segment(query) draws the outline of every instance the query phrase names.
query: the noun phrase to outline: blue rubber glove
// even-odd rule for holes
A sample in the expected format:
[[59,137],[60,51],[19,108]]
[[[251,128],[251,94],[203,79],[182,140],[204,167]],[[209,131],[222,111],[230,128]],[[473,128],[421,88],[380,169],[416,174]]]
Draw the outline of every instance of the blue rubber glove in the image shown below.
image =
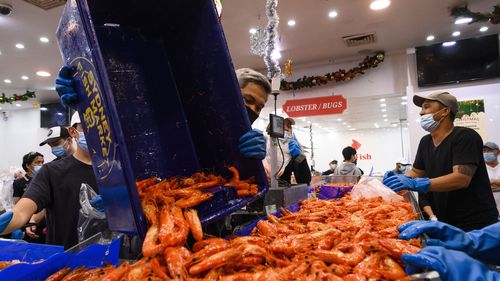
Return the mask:
[[245,157],[250,158],[255,158],[261,160],[265,158],[266,154],[266,140],[263,134],[263,132],[257,129],[252,129],[240,137],[238,146],[239,150]]
[[91,200],[90,201],[91,206],[97,209],[98,211],[103,212],[104,212],[104,204],[101,195],[98,195]]
[[475,258],[483,262],[496,265],[500,264],[500,222],[486,227],[482,229],[468,232],[465,232],[460,229],[445,223],[434,221],[412,221],[399,226],[398,229],[401,232],[398,237],[405,240],[415,238],[424,233],[430,237],[425,239],[428,246],[441,246],[450,249],[462,251]]
[[11,234],[11,238],[14,239],[22,240],[24,237],[24,232],[20,229],[18,229],[14,231]]
[[382,182],[394,191],[397,192],[405,189],[413,191],[422,192],[429,192],[430,182],[429,178],[412,178],[402,174],[400,174],[389,177]]
[[288,145],[289,151],[292,158],[295,158],[301,154],[301,148],[299,144],[295,139],[291,139],[290,141],[289,139]]
[[13,213],[12,211],[8,211],[0,215],[0,233],[4,232],[8,225],[12,219],[13,215]]
[[390,177],[394,176],[397,174],[392,170],[388,171],[384,174],[383,178],[383,182],[384,181]]
[[63,66],[60,70],[55,82],[56,86],[55,88],[57,92],[61,99],[61,103],[66,107],[70,107],[75,109],[76,105],[78,102],[78,97],[75,90],[74,86],[74,82],[72,77],[73,75],[73,70],[68,66]]
[[445,281],[468,280],[473,280],[496,281],[500,280],[500,274],[489,269],[482,263],[470,257],[461,251],[449,250],[442,247],[432,246],[423,248],[418,254],[405,254],[400,257],[405,262],[410,265],[433,270],[439,271],[440,280]]

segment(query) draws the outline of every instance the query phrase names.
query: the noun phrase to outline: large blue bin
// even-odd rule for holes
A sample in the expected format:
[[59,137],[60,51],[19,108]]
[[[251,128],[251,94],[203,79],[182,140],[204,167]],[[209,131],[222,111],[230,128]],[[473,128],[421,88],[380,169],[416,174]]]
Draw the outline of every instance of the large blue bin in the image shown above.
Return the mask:
[[69,0],[66,5],[57,32],[58,41],[64,63],[75,67],[79,102],[77,109],[84,124],[84,129],[100,191],[104,201],[110,229],[128,234],[145,236],[146,224],[136,189],[135,180],[155,176],[163,178],[174,176],[189,176],[202,168],[229,177],[226,167],[231,164],[238,168],[242,178],[256,176],[260,191],[256,197],[235,200],[234,193],[227,192],[215,198],[217,207],[200,214],[202,223],[208,223],[262,196],[267,189],[267,182],[262,165],[257,159],[245,159],[237,150],[238,138],[251,129],[219,19],[212,1],[178,0],[165,1]]

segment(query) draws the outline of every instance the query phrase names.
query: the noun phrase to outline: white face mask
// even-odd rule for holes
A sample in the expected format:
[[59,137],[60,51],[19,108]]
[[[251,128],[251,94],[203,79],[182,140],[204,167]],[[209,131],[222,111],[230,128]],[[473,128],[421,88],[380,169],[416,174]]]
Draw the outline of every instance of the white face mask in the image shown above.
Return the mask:
[[289,131],[285,131],[284,134],[284,138],[288,139],[292,139],[293,137],[293,136],[292,132]]
[[337,164],[330,164],[330,166],[331,170],[335,170],[335,169],[337,166]]

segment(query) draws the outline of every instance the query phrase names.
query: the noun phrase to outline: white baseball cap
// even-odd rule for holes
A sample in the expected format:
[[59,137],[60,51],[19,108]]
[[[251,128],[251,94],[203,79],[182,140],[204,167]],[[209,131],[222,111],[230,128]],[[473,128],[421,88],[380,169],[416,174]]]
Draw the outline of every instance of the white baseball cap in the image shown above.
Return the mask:
[[411,163],[405,159],[401,159],[396,162],[397,163],[404,165],[411,165]]
[[77,111],[75,111],[71,118],[71,123],[70,121],[71,125],[69,126],[73,127],[76,124],[81,123],[79,115]]

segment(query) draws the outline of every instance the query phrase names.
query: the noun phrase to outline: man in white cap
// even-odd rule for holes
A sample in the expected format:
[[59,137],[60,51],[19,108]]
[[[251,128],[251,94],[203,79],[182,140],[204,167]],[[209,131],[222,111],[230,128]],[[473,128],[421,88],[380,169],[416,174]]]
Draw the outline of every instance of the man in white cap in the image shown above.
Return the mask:
[[491,190],[482,150],[483,146],[482,140],[478,133],[472,129],[463,127],[455,127],[453,123],[458,109],[458,103],[455,97],[446,92],[438,92],[425,96],[414,95],[413,100],[414,104],[421,107],[420,118],[421,127],[430,133],[421,139],[412,168],[403,175],[395,175],[385,178],[384,184],[396,191],[405,189],[424,193],[432,209],[439,220],[468,231],[485,227],[498,221],[498,213]]
[[496,143],[492,142],[486,142],[483,147],[483,155],[486,165],[491,186],[498,210],[500,211],[500,166],[498,161],[498,157],[500,153],[499,147]]
[[[0,233],[8,233],[20,227],[28,222],[34,214],[44,209],[46,210],[47,229],[46,244],[62,245],[67,249],[78,243],[78,234],[77,230],[80,206],[79,197],[80,188],[82,183],[88,184],[98,193],[96,180],[91,163],[85,138],[77,111],[71,118],[70,136],[78,143],[74,154],[59,160],[44,165],[33,179],[24,195],[12,210],[0,216]],[[95,208],[102,209],[100,205]]]
[[69,131],[66,127],[61,126],[57,126],[49,129],[47,137],[44,141],[40,143],[40,146],[47,144],[51,147],[52,154],[56,156],[56,160],[58,160],[69,155],[71,155],[75,152],[76,148],[73,144],[73,138],[70,136]]

